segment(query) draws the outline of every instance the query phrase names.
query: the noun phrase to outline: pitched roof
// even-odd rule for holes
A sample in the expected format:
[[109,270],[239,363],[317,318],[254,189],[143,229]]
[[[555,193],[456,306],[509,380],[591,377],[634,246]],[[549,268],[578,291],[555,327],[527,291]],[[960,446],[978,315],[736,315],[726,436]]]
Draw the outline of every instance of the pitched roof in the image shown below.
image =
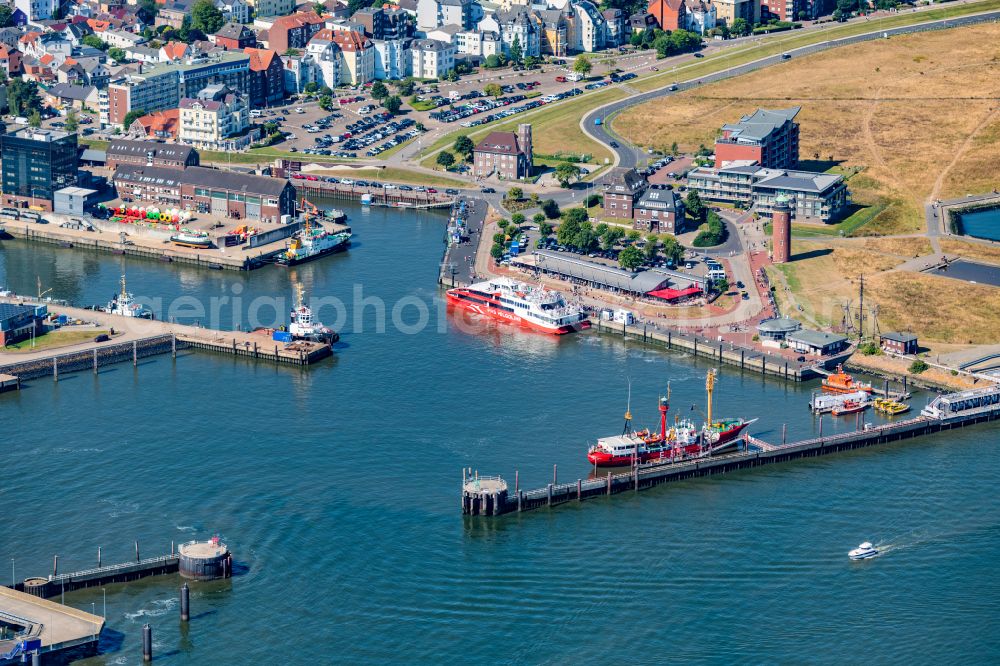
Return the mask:
[[289,184],[288,180],[249,174],[237,173],[203,167],[188,167],[182,170],[162,167],[153,167],[137,165],[119,165],[116,170],[112,180],[145,184],[154,184],[175,187],[185,184],[267,196],[280,196]]
[[799,342],[809,346],[822,348],[823,347],[846,342],[847,338],[843,335],[806,329],[803,329],[790,333],[786,336],[786,340],[794,342]]
[[640,198],[636,205],[637,208],[643,208],[661,210],[676,212],[683,208],[680,196],[673,190],[669,190],[662,188],[654,187],[648,189]]
[[821,193],[840,184],[843,179],[842,175],[801,171],[765,169],[760,169],[754,176],[763,176],[754,184],[754,188],[778,189],[817,193]]
[[53,97],[75,100],[85,100],[92,95],[96,88],[92,86],[84,86],[67,83],[61,83],[48,87],[47,94]]
[[333,41],[344,51],[361,51],[372,45],[364,34],[352,31],[336,31],[333,37]]
[[161,51],[171,60],[178,60],[184,57],[188,51],[189,47],[186,43],[173,41],[165,44],[161,47]]
[[729,131],[729,139],[752,141],[762,141],[772,132],[784,125],[788,121],[793,120],[802,107],[792,107],[788,109],[774,110],[757,109],[753,114],[743,116],[738,123],[723,125],[723,131]]
[[220,37],[237,40],[244,39],[253,35],[252,31],[244,25],[232,21],[227,23],[215,33],[215,37]]
[[246,47],[243,52],[250,56],[250,67],[251,71],[265,71],[269,69],[276,57],[280,63],[280,58],[276,51],[268,49],[259,49],[250,47]]
[[916,335],[908,333],[896,332],[885,332],[887,333],[882,333],[880,337],[884,340],[889,340],[903,343],[914,342],[918,339]]
[[520,155],[524,153],[519,145],[517,135],[511,132],[505,132],[493,131],[476,145],[474,150],[478,152],[485,152],[495,154]]
[[177,136],[179,129],[179,109],[170,109],[163,111],[158,111],[138,118],[134,122],[139,124],[148,136],[155,136],[159,134],[167,134],[173,137]]
[[[186,162],[194,151],[194,147],[177,144],[167,144],[145,141],[114,140],[108,145],[106,152],[109,157],[120,155],[127,156],[138,156],[145,157],[152,153],[154,158]],[[156,114],[150,114],[141,118],[150,118]],[[170,112],[162,112],[163,115]],[[176,117],[176,110],[173,111]]]

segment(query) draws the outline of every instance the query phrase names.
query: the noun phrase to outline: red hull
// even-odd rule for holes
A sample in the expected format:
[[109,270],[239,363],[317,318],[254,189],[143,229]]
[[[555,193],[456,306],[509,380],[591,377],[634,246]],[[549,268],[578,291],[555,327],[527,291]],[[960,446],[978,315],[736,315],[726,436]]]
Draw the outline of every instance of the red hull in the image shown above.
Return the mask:
[[[699,455],[703,450],[699,444],[692,444],[686,446],[646,452],[639,455],[639,464],[654,462],[667,461],[674,457]],[[588,461],[593,465],[600,467],[615,467],[630,466],[633,461],[632,456],[617,456],[601,451],[590,451],[587,456]]]
[[446,295],[449,304],[501,322],[517,325],[527,329],[548,334],[562,335],[590,327],[590,322],[585,319],[576,324],[557,327],[547,327],[528,320],[510,311],[488,306],[485,301],[472,301],[458,296],[450,289]]

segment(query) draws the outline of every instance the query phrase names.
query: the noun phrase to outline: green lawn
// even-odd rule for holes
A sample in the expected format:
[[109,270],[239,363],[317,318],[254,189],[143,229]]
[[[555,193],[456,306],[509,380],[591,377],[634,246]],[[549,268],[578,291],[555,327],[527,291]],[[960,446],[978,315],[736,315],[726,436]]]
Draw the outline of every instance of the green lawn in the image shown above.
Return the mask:
[[1,352],[24,353],[72,345],[93,340],[97,336],[101,334],[107,334],[107,330],[95,329],[80,330],[56,329],[35,338],[33,347],[31,338],[5,347],[0,350]]
[[460,128],[443,136],[424,150],[426,158],[421,162],[422,166],[436,168],[434,152],[442,148],[450,147],[459,136],[466,134],[475,141],[492,131],[516,131],[517,125],[524,122],[532,123],[533,145],[538,152],[545,154],[554,154],[558,151],[581,154],[589,154],[593,156],[592,162],[602,162],[604,158],[612,158],[611,153],[606,148],[590,139],[579,127],[580,119],[594,108],[625,97],[627,93],[619,88],[614,87],[586,93],[574,98],[547,105],[540,108],[473,128]]
[[399,167],[388,167],[382,168],[374,166],[361,166],[356,168],[326,171],[329,175],[342,176],[354,178],[372,178],[380,181],[437,187],[449,187],[464,188],[469,187],[469,183],[464,181],[442,175],[431,174]]

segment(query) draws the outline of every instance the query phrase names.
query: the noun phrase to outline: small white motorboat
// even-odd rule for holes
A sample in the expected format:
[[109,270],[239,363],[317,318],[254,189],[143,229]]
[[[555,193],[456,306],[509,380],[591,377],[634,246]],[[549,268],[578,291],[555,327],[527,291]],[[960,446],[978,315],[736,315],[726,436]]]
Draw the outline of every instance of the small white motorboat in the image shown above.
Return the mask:
[[859,560],[872,558],[878,556],[879,552],[877,548],[875,548],[871,542],[863,542],[856,548],[849,551],[848,555],[851,560]]

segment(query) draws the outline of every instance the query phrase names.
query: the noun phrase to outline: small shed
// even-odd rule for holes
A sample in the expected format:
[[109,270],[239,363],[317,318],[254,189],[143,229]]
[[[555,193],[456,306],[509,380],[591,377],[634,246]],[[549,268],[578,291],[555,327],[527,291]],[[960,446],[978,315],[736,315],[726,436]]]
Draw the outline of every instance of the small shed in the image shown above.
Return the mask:
[[67,215],[83,215],[85,209],[88,205],[92,197],[97,194],[97,190],[71,186],[55,191],[54,196],[54,212]]
[[884,351],[902,354],[916,354],[918,350],[918,339],[916,335],[908,333],[896,332],[888,332],[880,335],[880,345]]
[[783,317],[764,320],[757,325],[757,331],[759,336],[762,341],[784,341],[788,335],[801,329],[801,323],[790,318]]

